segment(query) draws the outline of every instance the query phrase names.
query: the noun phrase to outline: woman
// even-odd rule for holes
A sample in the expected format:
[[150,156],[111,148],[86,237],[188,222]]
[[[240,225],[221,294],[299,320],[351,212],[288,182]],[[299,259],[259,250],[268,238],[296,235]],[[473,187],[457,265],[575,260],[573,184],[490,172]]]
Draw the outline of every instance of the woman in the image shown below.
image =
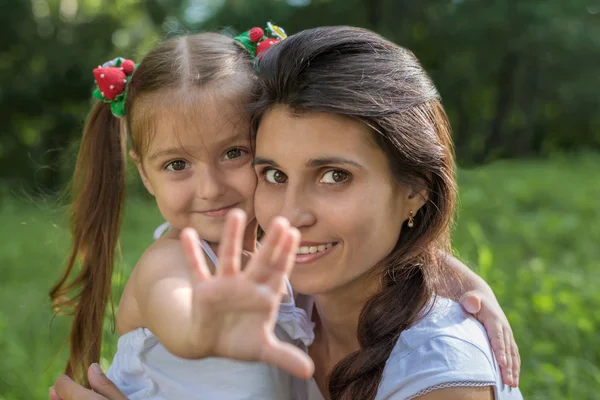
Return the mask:
[[[254,104],[254,125],[256,129],[255,169],[260,181],[255,194],[256,215],[260,226],[268,226],[279,215],[286,217],[302,236],[290,281],[315,325],[315,339],[307,350],[315,365],[314,379],[298,383],[296,397],[309,400],[336,399],[521,399],[520,393],[502,385],[499,370],[482,327],[453,302],[436,294],[445,292],[440,279],[447,271],[442,255],[448,251],[455,196],[454,165],[449,126],[436,89],[412,54],[375,34],[355,27],[314,28],[294,35],[274,47],[260,60],[260,83]],[[252,340],[257,360],[273,345],[267,341]],[[246,337],[260,336],[261,325],[245,330]],[[110,385],[98,390],[114,400]],[[235,272],[231,279],[247,279],[244,273]],[[202,265],[196,249],[194,265]],[[195,241],[187,239],[186,243],[193,248]],[[98,382],[97,376],[90,376],[91,383]],[[259,292],[260,281],[253,282]]]

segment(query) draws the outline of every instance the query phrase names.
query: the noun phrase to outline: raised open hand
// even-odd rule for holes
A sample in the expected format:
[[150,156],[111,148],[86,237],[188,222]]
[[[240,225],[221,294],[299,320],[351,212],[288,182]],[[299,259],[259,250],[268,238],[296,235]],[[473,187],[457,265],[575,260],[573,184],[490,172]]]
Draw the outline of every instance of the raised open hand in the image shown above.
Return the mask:
[[313,374],[314,364],[306,353],[291,344],[279,341],[274,334],[277,313],[282,295],[280,289],[293,266],[301,234],[283,218],[276,218],[269,227],[262,246],[241,272],[241,265],[243,236],[247,218],[241,210],[233,210],[228,213],[222,240],[219,247],[219,265],[214,275],[210,273],[199,245],[197,233],[188,227],[181,232],[181,240],[192,281],[192,307],[190,331],[185,333],[192,353],[190,358],[213,356],[249,361],[261,361],[275,365],[301,378],[308,378]]

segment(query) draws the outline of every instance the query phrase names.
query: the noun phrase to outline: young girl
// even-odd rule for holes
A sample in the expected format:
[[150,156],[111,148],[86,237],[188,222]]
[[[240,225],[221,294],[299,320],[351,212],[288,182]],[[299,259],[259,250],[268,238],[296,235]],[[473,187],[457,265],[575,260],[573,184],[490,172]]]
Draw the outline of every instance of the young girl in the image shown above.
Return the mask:
[[[126,73],[131,71],[128,62],[106,68],[124,68],[123,93],[114,96],[110,91],[119,86],[102,81],[117,73],[112,69],[98,69],[96,73],[102,102],[95,105],[86,126],[74,178],[74,202],[72,208],[73,249],[65,273],[50,294],[60,308],[74,307],[75,316],[71,336],[71,352],[66,372],[77,380],[86,383],[85,368],[99,359],[103,318],[110,291],[110,281],[122,210],[124,182],[125,131],[129,134],[131,145],[130,155],[135,161],[144,185],[155,198],[162,214],[173,228],[151,245],[141,257],[125,287],[117,318],[119,348],[108,376],[131,398],[270,398],[285,399],[291,395],[289,375],[274,367],[259,363],[245,363],[205,357],[239,354],[231,349],[214,351],[216,340],[226,343],[227,329],[219,332],[225,338],[203,337],[202,325],[213,323],[201,318],[212,313],[196,311],[205,299],[194,299],[190,287],[193,279],[186,268],[178,236],[183,227],[190,226],[199,233],[203,248],[216,268],[215,248],[223,265],[228,252],[217,245],[224,229],[224,216],[235,206],[250,216],[244,227],[244,250],[249,254],[255,252],[256,232],[252,198],[257,179],[250,165],[252,160],[248,120],[244,111],[255,76],[252,57],[232,39],[216,34],[200,34],[169,40],[159,45],[146,56],[130,79]],[[303,311],[296,308],[291,297],[287,295],[280,307],[275,332],[285,342],[309,344],[312,339],[312,327]],[[310,371],[308,362],[298,350],[273,342],[272,351],[262,358],[273,364],[295,357],[298,362],[279,365],[295,375],[304,376]],[[80,274],[70,283],[66,283],[74,265],[79,259],[82,267]],[[64,297],[76,287],[82,290],[71,300]],[[217,269],[217,280],[227,275],[224,267]],[[498,314],[491,313],[490,322],[498,323]],[[249,272],[268,265],[259,265],[246,267]],[[494,304],[493,294],[487,305]]]
[[[206,33],[169,40],[160,44],[147,55],[132,75],[133,62],[118,60],[95,71],[101,101],[94,106],[85,127],[73,182],[74,200],[71,210],[73,247],[66,270],[51,295],[60,308],[74,306],[74,319],[71,334],[71,350],[66,373],[85,383],[87,366],[99,360],[104,311],[109,297],[114,255],[118,238],[124,199],[125,131],[131,142],[131,155],[137,166],[144,185],[154,197],[161,213],[173,228],[145,251],[128,280],[121,300],[116,324],[120,337],[117,352],[109,374],[131,398],[191,398],[201,393],[209,398],[287,399],[290,395],[288,374],[266,363],[245,363],[222,359],[184,360],[208,356],[203,351],[215,338],[203,337],[202,326],[194,318],[189,279],[178,238],[181,227],[193,227],[203,239],[202,244],[216,267],[215,252],[222,234],[225,214],[234,207],[244,210],[250,217],[245,227],[244,248],[249,254],[255,252],[257,226],[253,216],[253,194],[257,180],[252,169],[248,120],[244,109],[254,77],[253,60],[241,45],[222,35]],[[312,328],[296,309],[290,296],[281,304],[276,332],[281,339],[290,342],[311,340]],[[67,280],[77,260],[81,262],[81,271],[70,284]],[[81,290],[77,296],[68,300],[64,297],[76,288]],[[306,356],[298,349],[291,345],[282,349]]]

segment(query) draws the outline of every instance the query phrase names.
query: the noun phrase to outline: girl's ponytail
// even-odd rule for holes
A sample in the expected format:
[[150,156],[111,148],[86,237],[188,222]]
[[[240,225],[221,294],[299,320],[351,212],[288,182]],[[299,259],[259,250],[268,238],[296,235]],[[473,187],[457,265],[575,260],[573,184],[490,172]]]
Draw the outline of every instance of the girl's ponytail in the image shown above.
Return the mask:
[[[64,271],[60,279],[49,292],[56,312],[72,314],[74,318],[69,338],[70,344],[70,353],[65,373],[81,384],[87,385],[87,369],[91,363],[98,362],[100,357],[103,324],[106,307],[111,293],[111,281],[122,216],[125,193],[126,145],[125,133],[120,119],[114,116],[108,103],[98,102],[92,109],[85,127],[78,155],[72,183],[72,203],[70,207],[70,221],[72,240],[72,248]],[[76,264],[80,264],[80,269],[74,279],[68,280]]]

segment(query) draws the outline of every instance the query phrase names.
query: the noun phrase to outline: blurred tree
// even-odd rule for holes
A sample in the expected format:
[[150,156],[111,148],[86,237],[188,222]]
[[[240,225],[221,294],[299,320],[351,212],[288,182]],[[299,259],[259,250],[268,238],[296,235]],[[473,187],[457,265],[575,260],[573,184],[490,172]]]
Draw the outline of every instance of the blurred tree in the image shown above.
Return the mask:
[[431,74],[439,88],[454,126],[459,160],[465,164],[486,162],[497,158],[527,156],[561,150],[571,150],[586,147],[600,148],[600,117],[596,116],[600,106],[600,98],[593,93],[600,82],[595,66],[600,60],[600,7],[593,0],[575,0],[568,2],[557,0],[522,2],[515,0],[478,1],[472,0],[359,0],[336,1],[330,0],[295,1],[257,0],[250,2],[229,0],[218,2],[221,6],[211,19],[187,28],[194,30],[202,28],[213,29],[229,26],[242,30],[271,18],[291,33],[313,26],[347,24],[367,27],[414,51]]
[[[60,171],[66,151],[79,137],[86,112],[90,105],[92,82],[91,70],[97,65],[119,55],[133,56],[135,49],[156,39],[159,27],[173,8],[179,7],[179,2],[145,1],[142,7],[136,0],[0,0],[0,37],[5,38],[0,44],[0,180],[15,186],[34,186],[54,190],[66,180]],[[72,169],[72,160],[65,165]]]
[[600,147],[600,98],[596,93],[600,80],[595,68],[600,59],[600,8],[594,0],[552,0],[523,2],[516,0],[286,0],[0,0],[0,115],[0,180],[13,185],[33,185],[53,189],[63,184],[68,174],[60,171],[61,165],[71,170],[74,160],[63,161],[67,151],[80,135],[82,121],[89,106],[92,81],[90,71],[96,65],[115,56],[142,54],[157,38],[205,30],[238,32],[272,19],[290,33],[317,26],[343,24],[367,27],[414,51],[437,84],[454,127],[458,158],[462,164],[480,163],[500,158],[542,155],[553,151]]

